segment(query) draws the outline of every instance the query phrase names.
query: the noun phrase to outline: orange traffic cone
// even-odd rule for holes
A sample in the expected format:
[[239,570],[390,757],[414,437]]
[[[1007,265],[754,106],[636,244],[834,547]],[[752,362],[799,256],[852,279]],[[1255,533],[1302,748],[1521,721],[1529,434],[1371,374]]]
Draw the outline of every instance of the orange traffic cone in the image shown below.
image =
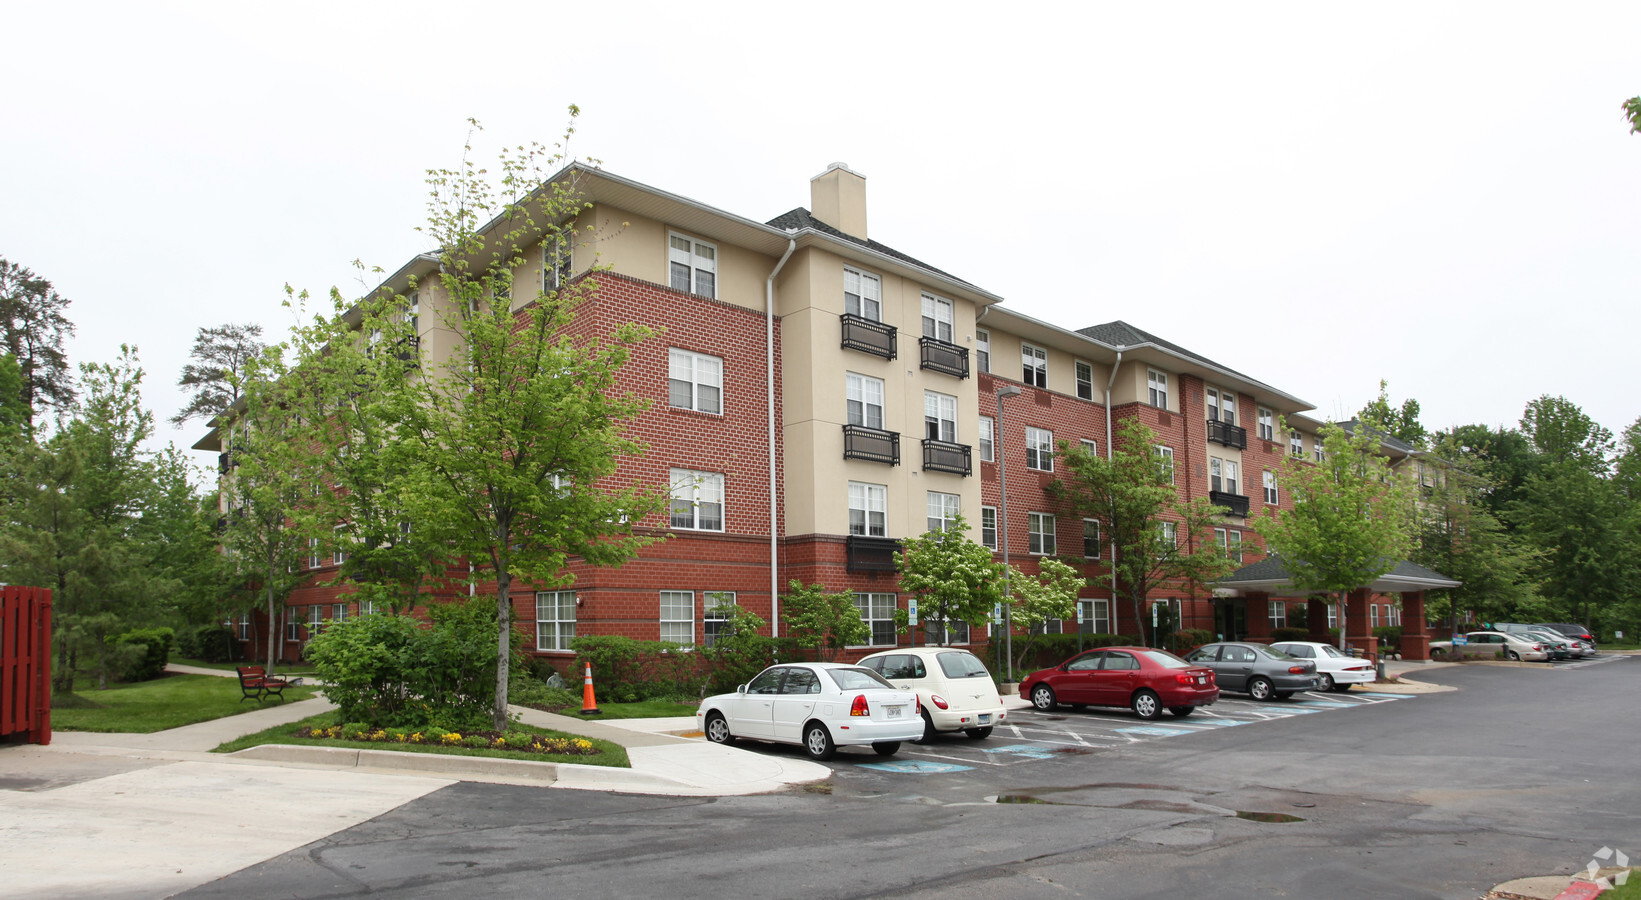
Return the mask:
[[598,715],[602,713],[597,706],[590,663],[586,663],[584,678],[584,706],[580,714],[587,715]]

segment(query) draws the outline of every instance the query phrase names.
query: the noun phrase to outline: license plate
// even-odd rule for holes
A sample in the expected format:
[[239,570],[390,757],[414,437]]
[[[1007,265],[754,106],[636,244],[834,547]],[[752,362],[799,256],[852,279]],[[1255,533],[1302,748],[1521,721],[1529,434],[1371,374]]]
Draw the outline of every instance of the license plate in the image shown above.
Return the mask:
[[984,725],[989,724],[991,718],[990,714],[982,714],[978,716],[979,724]]
[[1199,685],[1205,685],[1207,681],[1206,676],[1198,676],[1196,679],[1196,683]]
[[886,714],[886,718],[898,718],[902,717],[903,707],[891,705],[892,706],[885,706]]

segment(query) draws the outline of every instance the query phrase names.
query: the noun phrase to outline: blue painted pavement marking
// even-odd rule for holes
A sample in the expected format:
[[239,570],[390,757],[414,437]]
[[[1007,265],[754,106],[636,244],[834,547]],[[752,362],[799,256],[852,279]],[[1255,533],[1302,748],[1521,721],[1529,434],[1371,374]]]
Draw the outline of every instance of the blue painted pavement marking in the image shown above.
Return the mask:
[[1360,704],[1345,702],[1323,700],[1305,700],[1301,701],[1295,701],[1296,704],[1303,704],[1304,706],[1324,708],[1349,708]]
[[1168,728],[1156,726],[1137,726],[1117,729],[1118,733],[1137,734],[1163,737],[1194,733],[1193,731],[1188,729]]
[[1201,724],[1227,727],[1247,724],[1246,720],[1238,720],[1232,719],[1207,717],[1199,720],[1193,720],[1193,724],[1200,722]]
[[1405,699],[1411,695],[1400,694],[1361,692],[1357,692],[1353,691],[1348,695],[1352,697],[1369,698],[1378,700]]
[[1053,758],[1055,754],[1043,746],[1034,744],[1024,744],[1022,745],[1011,745],[1003,747],[989,747],[981,748],[987,753],[1005,753],[1039,759],[1046,759]]
[[973,767],[951,764],[908,760],[880,763],[861,763],[857,767],[901,774],[943,774],[971,770]]

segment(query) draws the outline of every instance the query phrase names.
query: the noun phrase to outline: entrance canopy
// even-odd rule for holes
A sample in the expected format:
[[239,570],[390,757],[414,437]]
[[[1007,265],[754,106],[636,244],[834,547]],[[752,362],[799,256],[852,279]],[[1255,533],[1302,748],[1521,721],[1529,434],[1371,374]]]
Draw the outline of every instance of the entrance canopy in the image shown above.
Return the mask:
[[[1215,584],[1215,593],[1219,596],[1243,597],[1254,593],[1280,596],[1297,594],[1283,560],[1273,555],[1238,570]],[[1404,560],[1397,563],[1395,567],[1369,584],[1360,586],[1375,593],[1408,592],[1419,592],[1459,587],[1461,582],[1419,565]]]

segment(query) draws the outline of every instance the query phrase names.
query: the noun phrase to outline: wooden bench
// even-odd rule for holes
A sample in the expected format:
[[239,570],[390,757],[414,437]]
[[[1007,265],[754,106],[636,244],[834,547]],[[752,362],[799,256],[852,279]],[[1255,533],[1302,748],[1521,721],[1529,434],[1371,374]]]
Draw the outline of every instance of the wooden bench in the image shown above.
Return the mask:
[[257,699],[259,703],[268,696],[282,697],[282,693],[285,688],[291,686],[293,682],[280,678],[267,676],[265,666],[252,666],[250,667],[239,667],[237,671],[242,691],[242,702],[246,699]]

